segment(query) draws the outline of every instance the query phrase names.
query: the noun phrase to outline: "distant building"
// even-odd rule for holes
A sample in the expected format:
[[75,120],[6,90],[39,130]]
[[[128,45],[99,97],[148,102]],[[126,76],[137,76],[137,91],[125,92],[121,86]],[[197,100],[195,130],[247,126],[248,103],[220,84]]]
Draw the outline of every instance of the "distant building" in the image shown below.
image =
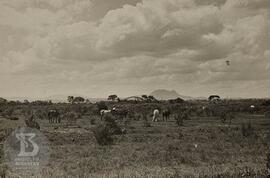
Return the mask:
[[208,101],[212,102],[216,102],[221,100],[220,96],[216,95],[212,95],[208,97]]

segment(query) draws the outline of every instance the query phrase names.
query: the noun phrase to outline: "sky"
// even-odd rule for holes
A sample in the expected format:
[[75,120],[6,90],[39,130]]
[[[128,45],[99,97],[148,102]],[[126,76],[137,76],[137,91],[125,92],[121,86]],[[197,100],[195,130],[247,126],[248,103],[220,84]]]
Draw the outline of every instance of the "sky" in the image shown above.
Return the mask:
[[191,96],[208,96],[212,94],[217,94],[223,97],[270,97],[270,0],[265,0],[0,0],[0,97],[44,97],[54,95],[60,95],[78,94],[90,97],[105,97],[111,94],[116,94],[120,96],[130,96],[149,93],[157,89],[176,90],[179,94]]

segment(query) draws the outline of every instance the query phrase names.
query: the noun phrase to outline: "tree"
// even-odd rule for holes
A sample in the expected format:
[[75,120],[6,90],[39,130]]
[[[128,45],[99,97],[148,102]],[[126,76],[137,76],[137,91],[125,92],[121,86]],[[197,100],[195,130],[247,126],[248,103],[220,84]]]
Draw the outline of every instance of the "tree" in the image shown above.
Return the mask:
[[82,103],[86,100],[82,97],[75,97],[72,102],[73,103]]
[[148,99],[151,101],[157,101],[157,100],[154,96],[150,95],[149,94]]
[[171,99],[167,101],[172,104],[180,103],[184,103],[184,100],[180,98],[175,98],[177,99]]
[[8,101],[6,99],[2,98],[0,98],[0,104],[4,104]]
[[92,102],[88,99],[86,99],[85,102],[89,104]]
[[145,95],[140,96],[145,100],[149,99],[148,98],[148,97],[149,96]]
[[30,102],[29,101],[25,99],[23,102],[25,104],[29,104]]
[[115,95],[110,95],[108,96],[108,100],[115,101],[118,97],[118,96],[114,94]]
[[68,96],[68,98],[67,99],[69,103],[73,103],[74,97],[75,96]]

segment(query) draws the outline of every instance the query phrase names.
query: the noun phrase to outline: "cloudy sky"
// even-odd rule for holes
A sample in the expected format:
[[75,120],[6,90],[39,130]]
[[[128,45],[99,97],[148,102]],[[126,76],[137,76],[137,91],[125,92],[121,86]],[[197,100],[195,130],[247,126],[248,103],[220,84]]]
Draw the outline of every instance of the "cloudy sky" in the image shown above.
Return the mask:
[[[224,97],[270,97],[270,0],[265,0],[0,0],[0,96],[5,97],[16,96],[39,97],[61,94],[79,94],[91,97],[104,97],[110,94],[125,96],[148,93],[156,89],[175,89],[179,94],[194,96],[207,96],[211,94],[218,94]],[[226,61],[230,61],[230,65],[226,65]]]

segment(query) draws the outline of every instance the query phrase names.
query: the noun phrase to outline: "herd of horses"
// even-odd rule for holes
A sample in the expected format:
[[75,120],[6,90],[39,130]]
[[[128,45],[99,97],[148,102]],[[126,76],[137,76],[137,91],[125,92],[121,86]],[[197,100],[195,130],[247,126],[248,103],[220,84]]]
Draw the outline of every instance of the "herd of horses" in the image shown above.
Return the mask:
[[[117,118],[123,119],[127,118],[129,111],[127,110],[123,110],[114,108],[111,110],[106,110],[104,109],[100,110],[101,121],[105,115],[110,114],[115,115],[113,116],[118,116]],[[162,111],[162,115],[163,121],[167,121],[170,118],[171,112],[169,109],[166,109]],[[152,120],[153,122],[157,122],[159,118],[160,114],[160,110],[158,109],[154,109],[153,113],[152,116],[153,114]]]
[[[173,107],[163,107],[163,109],[155,107],[151,108],[151,112],[152,122],[157,122],[162,119],[163,122],[167,122],[170,118],[172,114],[176,120],[183,115],[193,113],[196,111],[196,114],[200,115],[215,116],[219,114],[222,122],[226,122],[228,117],[230,119],[229,122],[230,124],[233,117],[233,113],[225,110],[227,112],[221,112],[223,110],[222,108],[218,109],[218,107],[212,108],[207,106],[191,107],[193,106],[188,107],[186,106],[181,109]],[[26,117],[25,122],[27,126],[32,127],[39,129],[40,127],[37,121],[37,117],[43,120],[47,120],[51,124],[60,124],[64,119],[67,126],[75,125],[78,119],[82,118],[83,112],[69,110],[53,109],[49,109],[51,110],[43,111],[39,110],[39,112],[30,111]],[[99,115],[101,122],[106,115],[110,115],[114,116],[113,118],[118,120],[122,120],[129,118],[134,118],[139,115],[144,117],[145,113],[142,109],[132,109],[124,107],[114,107],[113,105],[112,109],[101,109],[96,112],[92,112],[95,116]],[[250,111],[254,111],[256,107],[252,105],[248,107]],[[146,109],[146,110],[150,111],[150,108]],[[221,114],[218,112],[219,110],[221,113]]]
[[[51,109],[44,114],[43,118],[45,118],[51,124],[60,124],[64,119],[69,123],[76,123],[77,118],[78,119],[82,117],[81,116],[78,112],[70,111],[63,113],[56,109]],[[103,120],[105,116],[109,114],[113,115],[115,119],[123,120],[127,118],[129,114],[129,110],[116,108],[114,106],[114,108],[107,110],[103,109],[99,111],[101,121],[102,120]],[[40,129],[40,127],[37,121],[36,122],[36,118],[40,118],[39,116],[35,117],[35,114],[31,114],[25,121],[26,125],[30,127]],[[154,109],[153,112],[152,116],[152,120],[153,122],[157,122],[161,114],[160,113],[161,111],[158,109]],[[163,121],[167,121],[170,117],[171,113],[169,109],[162,110],[162,115]]]

